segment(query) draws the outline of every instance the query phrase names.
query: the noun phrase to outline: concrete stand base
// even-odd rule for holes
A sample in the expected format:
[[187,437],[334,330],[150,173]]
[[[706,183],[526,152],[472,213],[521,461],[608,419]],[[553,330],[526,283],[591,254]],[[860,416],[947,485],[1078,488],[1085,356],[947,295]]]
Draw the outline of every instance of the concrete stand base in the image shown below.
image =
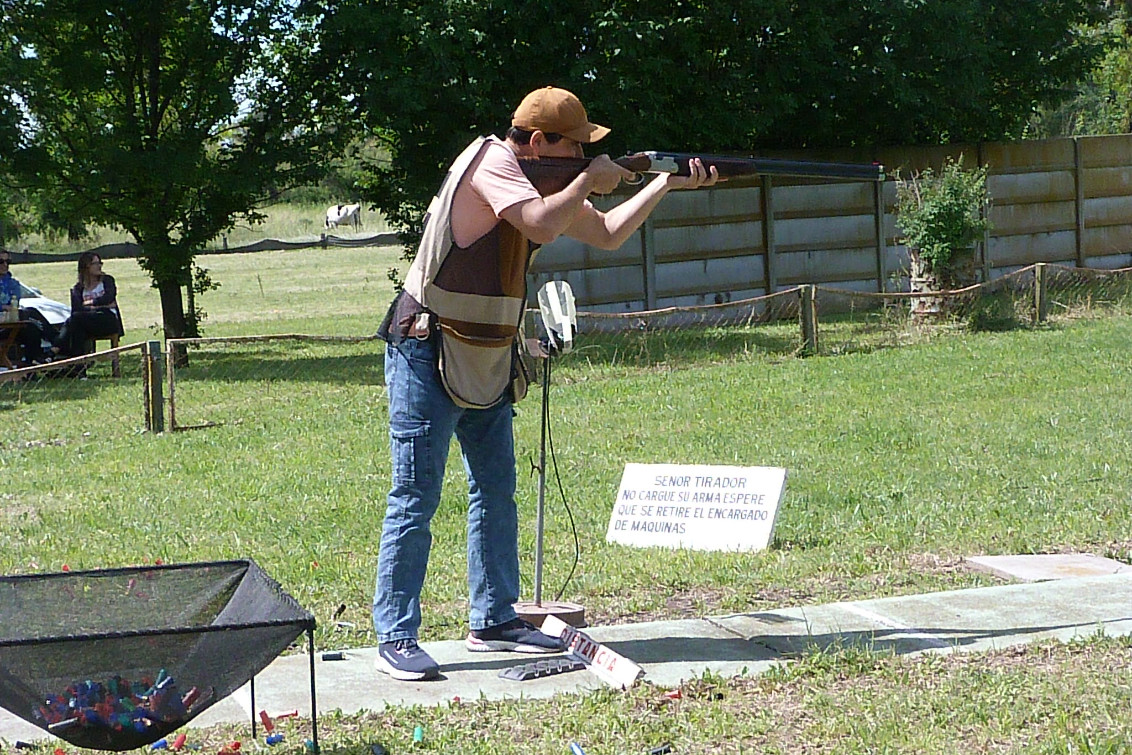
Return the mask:
[[583,628],[587,626],[584,613],[584,607],[574,603],[558,601],[543,601],[538,605],[532,602],[520,602],[514,604],[519,617],[540,628],[547,615],[553,615],[571,626],[578,628]]

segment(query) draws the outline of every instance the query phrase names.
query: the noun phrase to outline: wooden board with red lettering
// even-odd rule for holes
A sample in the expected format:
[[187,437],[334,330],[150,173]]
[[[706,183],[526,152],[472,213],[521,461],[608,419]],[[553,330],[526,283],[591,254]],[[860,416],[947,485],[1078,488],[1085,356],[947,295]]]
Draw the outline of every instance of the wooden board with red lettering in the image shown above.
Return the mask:
[[585,634],[553,615],[547,615],[540,629],[548,635],[559,637],[565,643],[568,654],[586,663],[588,669],[603,681],[612,686],[623,689],[633,685],[644,673],[642,668],[630,659],[597,642]]
[[786,470],[782,468],[708,465],[643,464],[626,464],[607,532],[607,541],[637,546],[666,546],[698,550],[753,551],[764,549],[769,545],[785,485]]

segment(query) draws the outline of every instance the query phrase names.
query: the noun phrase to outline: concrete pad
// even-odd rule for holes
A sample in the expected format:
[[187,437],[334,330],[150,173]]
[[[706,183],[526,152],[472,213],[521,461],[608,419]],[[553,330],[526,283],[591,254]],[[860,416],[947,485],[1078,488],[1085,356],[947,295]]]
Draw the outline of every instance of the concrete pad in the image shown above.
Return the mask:
[[1060,579],[1067,579],[1132,572],[1132,566],[1115,560],[1091,554],[1079,553],[1075,554],[1043,554],[987,556],[969,557],[964,560],[975,569],[991,573],[1002,578],[1030,582]]
[[754,614],[738,614],[715,619],[721,626],[773,651],[783,658],[794,658],[813,648],[824,648],[832,646],[863,646],[875,652],[887,652],[905,654],[938,647],[942,644],[937,638],[925,635],[912,627],[899,628],[881,617],[859,608],[853,603],[833,604],[785,609]]
[[[418,682],[397,681],[375,669],[376,647],[345,650],[343,661],[321,661],[321,655],[316,655],[317,707],[320,713],[337,710],[349,714],[367,710],[378,711],[390,706],[433,705],[446,704],[457,698],[475,700],[481,697],[493,700],[524,697],[547,697],[560,692],[579,692],[604,686],[597,678],[584,671],[522,682],[499,678],[499,672],[512,666],[553,656],[468,652],[461,641],[422,643],[423,647],[442,667],[441,679]],[[302,717],[310,716],[309,658],[305,655],[288,655],[277,659],[255,678],[256,708],[270,713],[297,709]],[[226,711],[218,713],[219,720],[250,720],[250,688],[246,685],[231,696],[239,702],[241,713],[234,719]],[[210,725],[205,717],[210,710],[190,725]]]
[[4,709],[0,708],[0,740],[5,740],[12,744],[18,741],[33,742],[54,737],[38,727],[33,725]]
[[967,652],[986,651],[1051,639],[1064,641],[1091,636],[1102,630],[1109,636],[1132,635],[1132,573],[1117,575],[980,588],[860,602],[857,606],[891,622],[894,631],[901,632],[911,627],[925,635],[936,637],[951,649]]
[[713,620],[679,620],[583,629],[587,635],[640,665],[645,671],[644,680],[660,686],[677,686],[684,680],[700,677],[706,672],[728,676],[760,673],[781,660],[777,652],[751,642]]

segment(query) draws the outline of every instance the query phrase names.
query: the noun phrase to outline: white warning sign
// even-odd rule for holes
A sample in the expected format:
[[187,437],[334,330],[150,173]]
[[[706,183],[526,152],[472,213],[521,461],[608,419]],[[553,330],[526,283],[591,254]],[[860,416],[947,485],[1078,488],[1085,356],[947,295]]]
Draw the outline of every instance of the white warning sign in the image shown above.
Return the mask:
[[752,551],[764,549],[770,542],[785,484],[785,468],[630,463],[626,465],[607,531],[607,541],[637,546],[664,546],[703,550]]

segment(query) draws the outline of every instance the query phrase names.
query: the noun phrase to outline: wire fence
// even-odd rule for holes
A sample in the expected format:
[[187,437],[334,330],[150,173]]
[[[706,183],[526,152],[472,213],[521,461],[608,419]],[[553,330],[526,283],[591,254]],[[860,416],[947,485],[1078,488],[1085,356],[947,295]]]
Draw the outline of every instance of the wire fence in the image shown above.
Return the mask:
[[7,365],[0,368],[0,410],[5,421],[5,448],[25,448],[42,446],[70,446],[80,441],[110,438],[140,431],[145,428],[142,359],[143,344],[138,343],[101,351],[94,354],[32,366],[22,366],[16,349],[10,347],[5,359]]
[[[0,407],[8,420],[8,445],[66,444],[79,439],[112,437],[117,434],[237,425],[273,426],[299,422],[316,436],[332,432],[333,423],[363,422],[382,400],[372,388],[382,386],[384,343],[374,336],[353,337],[272,335],[172,340],[128,345],[80,358],[29,368],[0,370]],[[1038,264],[959,291],[936,293],[869,293],[809,285],[743,301],[624,314],[579,313],[575,348],[558,361],[557,373],[599,365],[632,368],[735,359],[752,352],[785,357],[809,355],[832,356],[903,347],[958,333],[1032,328],[1069,319],[1132,313],[1132,269],[1102,270]]]
[[720,304],[620,314],[578,313],[579,340],[584,346],[562,360],[563,365],[574,359],[627,363],[677,362],[687,353],[740,348],[737,336],[746,336],[746,347],[786,355],[835,355],[906,346],[957,332],[995,331],[1031,327],[1052,321],[1132,311],[1132,268],[1104,270],[1038,264],[1021,268],[995,279],[959,290],[928,293],[854,291],[818,285],[804,285],[765,296]]

